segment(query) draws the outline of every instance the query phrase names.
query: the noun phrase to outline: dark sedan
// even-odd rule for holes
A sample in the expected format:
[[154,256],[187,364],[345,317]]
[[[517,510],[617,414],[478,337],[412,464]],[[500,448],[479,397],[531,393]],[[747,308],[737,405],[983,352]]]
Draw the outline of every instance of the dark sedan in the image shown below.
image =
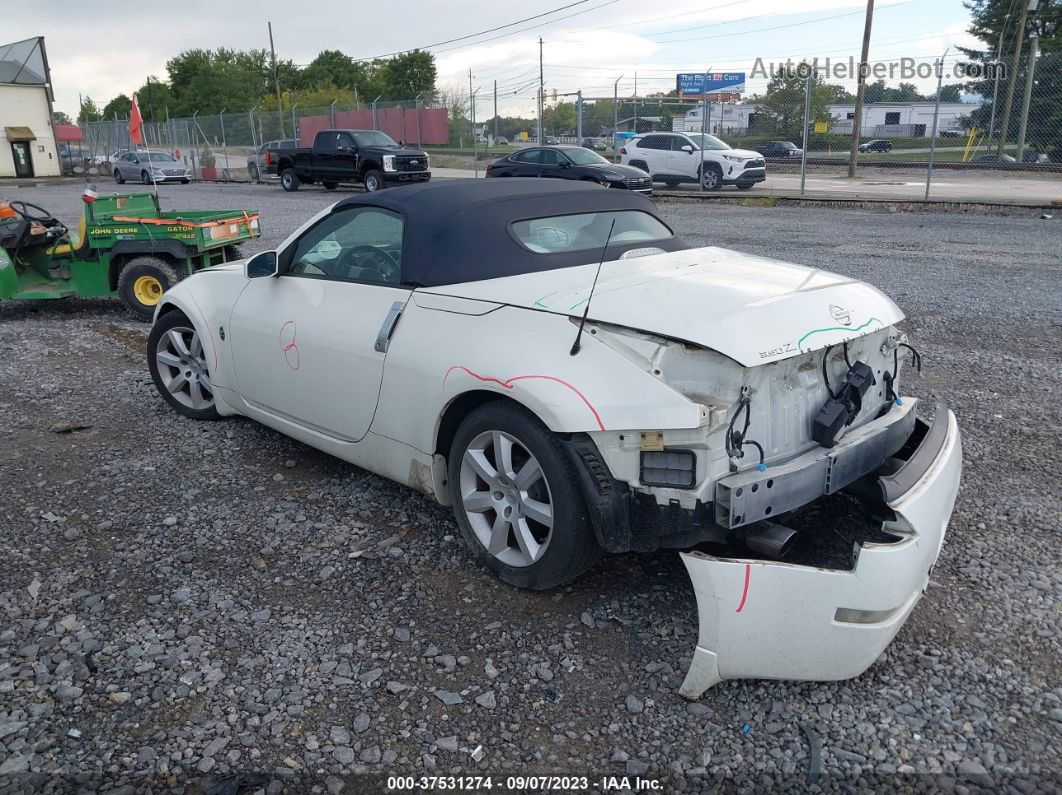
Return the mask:
[[541,177],[588,181],[608,187],[631,190],[648,195],[652,194],[652,182],[650,176],[640,169],[613,163],[584,147],[572,146],[548,146],[526,148],[495,161],[487,166],[486,177]]
[[892,145],[890,141],[883,139],[875,139],[870,141],[859,144],[858,149],[861,152],[890,152],[892,149]]
[[790,141],[769,141],[754,147],[753,148],[765,157],[778,158],[800,158],[803,154],[803,150]]

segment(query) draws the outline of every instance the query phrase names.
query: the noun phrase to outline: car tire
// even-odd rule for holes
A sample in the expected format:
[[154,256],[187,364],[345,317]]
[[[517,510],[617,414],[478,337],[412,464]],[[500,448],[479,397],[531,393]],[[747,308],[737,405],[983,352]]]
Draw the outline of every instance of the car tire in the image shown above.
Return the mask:
[[255,164],[251,163],[248,167],[249,178],[253,181],[257,182],[260,178],[260,173],[258,168]]
[[645,161],[639,160],[630,160],[627,165],[634,167],[646,172],[647,173],[651,173],[648,165]]
[[141,180],[143,184],[148,185],[153,184],[150,175],[147,171],[141,171]]
[[189,179],[186,178],[181,180],[182,184],[186,184],[186,185],[190,183],[190,179]]
[[364,188],[366,192],[375,192],[384,189],[385,185],[382,173],[376,169],[368,169],[363,175],[362,180]]
[[[521,589],[546,590],[573,581],[593,565],[601,555],[572,463],[560,442],[539,419],[522,406],[506,401],[493,401],[471,412],[459,426],[449,450],[448,486],[456,520],[462,535],[478,561],[505,583]],[[510,467],[495,468],[494,442],[498,441],[509,450]],[[521,484],[519,479],[533,463],[531,480]],[[548,515],[551,527],[537,520]],[[493,532],[499,521],[503,536]],[[493,471],[494,477],[489,481],[482,476]],[[531,539],[542,546],[532,548]],[[504,517],[517,517],[515,524]],[[489,500],[489,507],[484,507],[483,499]],[[498,541],[493,551],[488,546]]]
[[755,183],[738,183],[736,187],[740,190],[748,190],[754,187]]
[[244,259],[246,255],[242,251],[238,245],[229,245],[224,247],[224,251],[226,262],[230,262],[242,259]]
[[702,188],[708,191],[714,191],[719,189],[722,185],[722,173],[721,169],[717,164],[711,163],[707,163],[702,168],[700,174],[700,184]]
[[338,186],[337,182],[330,181],[326,181],[321,183],[323,187],[327,190],[335,190]]
[[205,344],[188,318],[181,311],[171,311],[161,317],[149,333],[147,349],[148,367],[153,382],[162,399],[178,413],[192,419],[208,421],[221,418],[215,403]]
[[281,174],[280,179],[282,188],[287,192],[294,192],[299,189],[301,182],[294,168],[287,168]]
[[676,180],[664,180],[665,186],[669,189],[676,189],[680,184],[680,182]]
[[113,173],[114,180],[118,184],[124,184],[125,181],[118,169],[115,169]]
[[164,259],[148,256],[132,258],[124,264],[118,276],[117,291],[131,313],[139,319],[149,323],[153,319],[155,308],[165,291],[171,288],[181,279],[181,275],[175,267]]

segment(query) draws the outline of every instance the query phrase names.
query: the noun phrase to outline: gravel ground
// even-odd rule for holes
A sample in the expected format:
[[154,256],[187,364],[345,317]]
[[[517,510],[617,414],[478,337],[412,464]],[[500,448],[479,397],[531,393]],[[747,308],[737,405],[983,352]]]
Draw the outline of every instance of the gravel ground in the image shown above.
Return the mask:
[[[666,791],[702,791],[726,777],[732,790],[801,786],[820,758],[823,787],[996,788],[1057,791],[1062,708],[1059,659],[1062,582],[1057,550],[1062,511],[1059,416],[1062,271],[1058,222],[1028,218],[669,204],[662,211],[687,238],[841,271],[878,284],[906,309],[926,370],[907,390],[951,403],[963,429],[967,468],[947,541],[927,596],[879,662],[857,680],[835,683],[725,682],[690,704],[675,694],[697,638],[692,590],[675,553],[611,557],[573,586],[546,595],[515,592],[474,565],[447,510],[406,489],[334,460],[246,420],[194,423],[171,413],[154,392],[143,360],[146,326],[128,319],[114,300],[0,304],[0,530],[6,551],[0,560],[0,791],[216,791],[382,791],[379,774],[448,775],[562,774],[654,777]],[[249,252],[274,244],[335,195],[312,189],[285,195],[274,187],[162,187],[164,206],[261,208],[265,235]],[[71,224],[80,210],[77,185],[8,190],[8,196],[40,203]]]

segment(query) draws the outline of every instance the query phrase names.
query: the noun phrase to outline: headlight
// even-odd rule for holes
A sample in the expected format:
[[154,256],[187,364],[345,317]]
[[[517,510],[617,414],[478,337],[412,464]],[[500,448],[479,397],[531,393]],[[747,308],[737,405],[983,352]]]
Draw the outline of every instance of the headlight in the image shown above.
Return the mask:
[[385,171],[391,172],[395,171],[394,160],[394,155],[383,155],[383,167]]
[[724,158],[730,161],[737,162],[742,162],[746,160],[744,156],[724,154],[723,155]]
[[602,179],[615,181],[624,179],[623,175],[618,174],[614,173],[607,173],[607,172],[601,175]]

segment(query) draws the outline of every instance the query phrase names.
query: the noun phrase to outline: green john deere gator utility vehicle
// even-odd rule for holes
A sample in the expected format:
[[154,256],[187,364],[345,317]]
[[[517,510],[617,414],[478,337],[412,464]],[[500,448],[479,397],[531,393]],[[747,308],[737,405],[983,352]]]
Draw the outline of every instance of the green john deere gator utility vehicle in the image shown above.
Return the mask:
[[98,197],[90,188],[82,195],[85,205],[78,231],[71,231],[42,207],[22,201],[0,202],[0,299],[43,299],[119,295],[136,316],[149,322],[164,291],[196,270],[241,258],[236,244],[260,236],[258,212],[239,210],[186,211],[162,212],[156,194],[139,193]]

